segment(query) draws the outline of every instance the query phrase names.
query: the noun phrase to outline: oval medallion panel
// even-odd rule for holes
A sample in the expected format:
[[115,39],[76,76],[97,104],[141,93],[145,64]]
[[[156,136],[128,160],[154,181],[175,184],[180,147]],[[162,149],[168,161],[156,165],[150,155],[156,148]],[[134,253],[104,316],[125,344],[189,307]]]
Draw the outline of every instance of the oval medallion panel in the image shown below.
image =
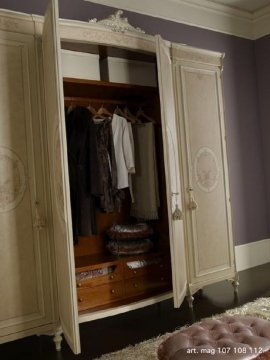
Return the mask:
[[26,177],[25,172],[24,165],[22,161],[16,153],[12,150],[6,147],[0,147],[0,213],[6,212],[12,210],[18,206],[24,195],[26,188]]
[[194,164],[194,173],[197,184],[200,189],[205,192],[210,192],[214,190],[218,184],[219,178],[219,174],[220,172],[217,158],[214,152],[210,148],[206,147],[201,147],[196,154]]

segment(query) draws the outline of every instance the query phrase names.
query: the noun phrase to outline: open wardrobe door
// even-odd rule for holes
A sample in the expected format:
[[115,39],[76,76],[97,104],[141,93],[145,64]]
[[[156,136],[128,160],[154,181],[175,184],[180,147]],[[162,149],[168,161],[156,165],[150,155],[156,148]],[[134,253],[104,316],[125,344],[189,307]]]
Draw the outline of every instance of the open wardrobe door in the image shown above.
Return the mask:
[[186,274],[185,246],[184,239],[182,206],[179,161],[179,152],[178,147],[176,117],[175,109],[171,58],[170,55],[170,44],[157,35],[156,37],[158,74],[161,108],[161,117],[162,121],[164,157],[166,177],[168,210],[170,238],[170,246],[172,270],[174,305],[176,307],[180,307],[186,294],[187,279]]
[[77,298],[76,294],[74,257],[71,215],[69,193],[69,187],[65,127],[64,107],[62,81],[60,62],[60,39],[58,31],[58,0],[53,0],[49,4],[45,17],[42,42],[43,50],[44,86],[48,144],[52,209],[52,221],[56,266],[58,293],[58,300],[60,323],[66,340],[75,354],[80,353],[80,345],[78,319]]

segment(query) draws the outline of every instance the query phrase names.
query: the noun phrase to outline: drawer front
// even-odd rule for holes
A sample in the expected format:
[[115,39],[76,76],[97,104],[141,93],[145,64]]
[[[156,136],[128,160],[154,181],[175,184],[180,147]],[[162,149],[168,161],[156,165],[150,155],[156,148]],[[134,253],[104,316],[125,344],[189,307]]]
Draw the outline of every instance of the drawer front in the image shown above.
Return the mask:
[[153,264],[147,264],[144,266],[136,268],[137,267],[132,268],[132,265],[129,268],[128,264],[133,264],[128,262],[124,264],[124,278],[127,279],[135,277],[149,275],[153,274],[157,275],[161,275],[171,271],[168,264],[165,263],[163,259],[161,261]]
[[96,268],[86,271],[80,273],[76,273],[76,280],[77,288],[89,287],[93,287],[99,285],[110,283],[114,282],[121,281],[123,277],[123,267],[121,263],[118,263],[113,265],[109,265],[108,267],[100,266]]
[[115,283],[96,286],[97,287],[88,287],[90,288],[85,287],[77,289],[78,307],[80,311],[85,310],[90,308],[107,304],[112,302],[118,300],[123,297],[124,292],[123,289],[123,282],[115,282]]
[[167,276],[159,275],[161,276],[143,276],[129,279],[125,280],[125,296],[129,297],[132,296],[140,295],[141,294],[161,291],[170,290],[172,286],[171,283],[171,279]]

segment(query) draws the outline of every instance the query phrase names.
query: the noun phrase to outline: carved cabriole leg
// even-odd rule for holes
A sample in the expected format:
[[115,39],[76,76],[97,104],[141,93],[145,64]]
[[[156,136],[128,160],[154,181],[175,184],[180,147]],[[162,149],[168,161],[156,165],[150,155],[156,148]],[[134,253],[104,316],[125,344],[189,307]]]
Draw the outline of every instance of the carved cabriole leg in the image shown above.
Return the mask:
[[61,351],[61,346],[62,338],[63,340],[61,333],[62,335],[62,331],[63,332],[61,327],[57,327],[55,332],[54,335],[53,341],[54,341],[56,347],[56,351]]
[[187,297],[186,295],[188,303],[190,309],[193,309],[193,304],[194,298],[191,293],[189,286],[188,284],[187,287]]
[[236,273],[234,279],[232,280],[231,281],[234,288],[234,293],[237,294],[238,294],[239,282],[239,277],[238,273]]
[[188,304],[190,309],[193,309],[193,305],[194,297],[192,295],[188,295],[187,298]]

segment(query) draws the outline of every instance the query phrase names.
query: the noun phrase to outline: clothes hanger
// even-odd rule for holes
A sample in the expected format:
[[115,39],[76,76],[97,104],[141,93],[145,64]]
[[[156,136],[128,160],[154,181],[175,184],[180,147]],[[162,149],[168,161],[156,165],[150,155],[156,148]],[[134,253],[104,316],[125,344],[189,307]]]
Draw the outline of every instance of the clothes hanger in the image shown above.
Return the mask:
[[87,108],[91,113],[92,115],[96,115],[97,112],[96,111],[94,107],[93,108],[89,102],[89,106],[88,104]]
[[133,124],[135,124],[139,122],[140,123],[139,119],[136,119],[138,118],[134,116],[130,111],[126,105],[123,111],[124,115],[124,117],[128,120]]
[[70,114],[73,109],[73,106],[71,105],[70,104],[67,110],[67,114]]
[[111,112],[106,109],[103,105],[103,103],[99,109],[98,108],[97,114],[99,115],[103,115],[112,116]]
[[114,111],[114,113],[124,118],[128,121],[132,123],[135,123],[136,119],[135,118],[131,113],[127,107],[122,110],[117,104],[117,106]]
[[67,115],[71,113],[71,112],[74,108],[74,106],[72,103],[68,106],[66,114],[67,114]]
[[142,117],[149,122],[155,123],[155,120],[153,119],[144,112],[141,107],[140,107],[137,112],[136,115],[137,118]]
[[122,109],[117,105],[114,111],[114,114],[124,117],[125,117],[125,115]]
[[112,116],[112,115],[102,104],[101,106],[93,117],[93,120],[103,120],[107,118]]

